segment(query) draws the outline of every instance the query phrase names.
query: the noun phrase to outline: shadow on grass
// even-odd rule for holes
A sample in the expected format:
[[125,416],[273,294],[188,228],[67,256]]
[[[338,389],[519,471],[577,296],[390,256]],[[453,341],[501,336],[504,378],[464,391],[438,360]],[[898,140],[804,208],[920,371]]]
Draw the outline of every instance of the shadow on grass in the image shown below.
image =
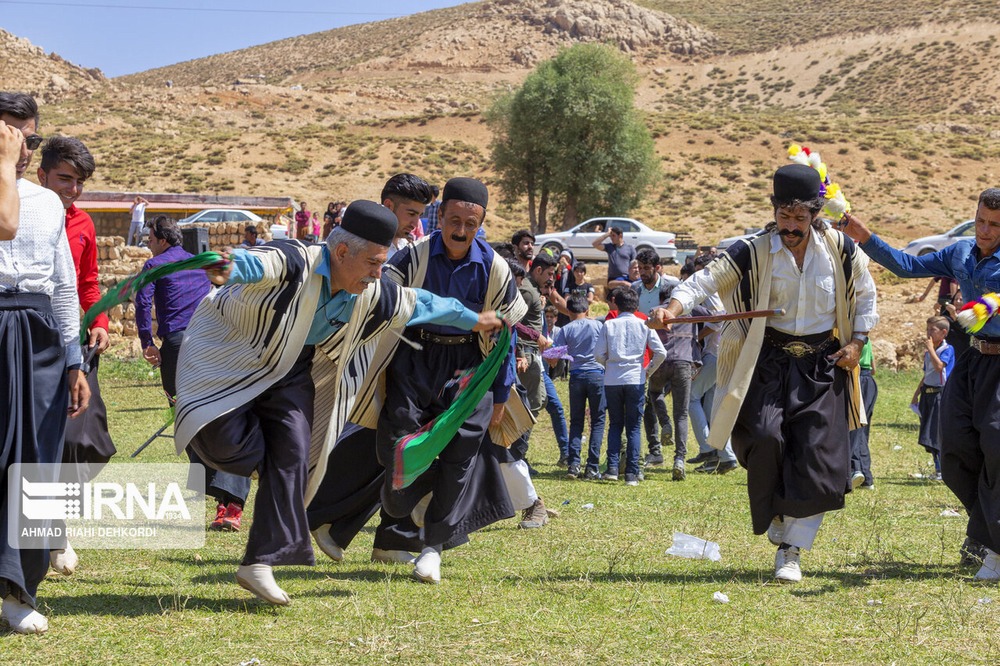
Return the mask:
[[114,411],[121,413],[155,412],[164,412],[166,408],[162,406],[157,406],[155,407],[124,408],[117,409]]
[[[850,565],[865,570],[857,572],[826,568],[810,569],[807,562],[803,570],[803,584],[799,587],[788,587],[796,594],[802,596],[816,596],[836,592],[846,587],[864,587],[875,581],[889,580],[916,581],[952,578],[965,572],[952,566],[942,566],[890,561],[886,562],[860,562]],[[713,570],[687,573],[665,572],[631,572],[627,571],[576,573],[530,576],[526,577],[506,576],[507,581],[542,583],[560,582],[571,583],[585,581],[601,584],[605,583],[616,584],[629,582],[656,583],[675,585],[741,583],[779,586],[770,568],[755,570],[718,568]]]

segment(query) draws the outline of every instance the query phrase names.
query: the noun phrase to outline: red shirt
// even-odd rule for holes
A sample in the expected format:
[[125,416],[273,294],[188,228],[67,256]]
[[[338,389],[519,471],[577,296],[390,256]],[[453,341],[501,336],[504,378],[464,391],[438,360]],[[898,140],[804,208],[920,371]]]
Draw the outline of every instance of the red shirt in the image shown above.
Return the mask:
[[[98,274],[96,235],[94,224],[89,214],[72,205],[66,212],[66,231],[77,275],[78,297],[81,308],[86,311],[100,299],[101,295],[99,287]],[[108,329],[108,316],[102,312],[95,320],[91,327]]]

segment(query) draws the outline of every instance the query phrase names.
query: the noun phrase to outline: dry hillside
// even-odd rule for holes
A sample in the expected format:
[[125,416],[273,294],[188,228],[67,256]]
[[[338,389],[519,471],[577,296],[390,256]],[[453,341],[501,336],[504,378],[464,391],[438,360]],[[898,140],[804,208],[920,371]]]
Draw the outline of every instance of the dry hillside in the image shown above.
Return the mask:
[[[727,7],[683,0],[489,0],[402,18],[298,37],[105,82],[99,77],[0,32],[0,73],[4,86],[42,92],[45,127],[84,138],[99,160],[92,188],[287,195],[316,202],[376,196],[386,177],[409,170],[438,183],[451,176],[473,174],[490,181],[489,134],[480,114],[496,93],[519,83],[537,63],[576,41],[605,41],[629,54],[642,77],[636,99],[655,138],[664,176],[634,215],[659,228],[690,233],[707,244],[767,220],[769,176],[794,140],[819,150],[858,211],[895,242],[945,229],[972,215],[976,193],[999,182],[1000,140],[996,38],[1000,9],[996,3],[919,0],[844,1],[804,6],[787,0],[749,0]],[[902,340],[927,309],[901,305],[903,294],[923,286],[882,278],[888,335]],[[500,238],[526,223],[524,201],[504,202],[497,192],[488,222],[491,238]],[[47,95],[54,74],[85,96]]]
[[46,54],[43,48],[34,45],[27,39],[18,37],[0,29],[0,90],[17,89],[29,92],[42,101],[54,101],[66,96],[89,95],[108,86],[107,80],[99,69],[86,69],[68,62],[55,53]]

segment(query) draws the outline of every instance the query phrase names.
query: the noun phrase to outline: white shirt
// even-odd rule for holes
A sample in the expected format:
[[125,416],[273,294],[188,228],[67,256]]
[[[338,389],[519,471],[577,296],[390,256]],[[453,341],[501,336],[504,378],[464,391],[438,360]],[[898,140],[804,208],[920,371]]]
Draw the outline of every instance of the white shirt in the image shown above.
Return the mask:
[[387,260],[392,258],[393,255],[411,245],[412,243],[408,238],[405,237],[401,238],[394,238],[390,243],[387,254]]
[[16,181],[20,202],[19,226],[15,238],[9,241],[0,241],[0,291],[11,290],[48,295],[51,299],[53,312],[67,351],[66,365],[78,365],[82,360],[79,338],[80,311],[76,285],[76,274],[70,248],[65,231],[65,213],[61,201],[54,192],[21,178]]
[[132,212],[132,222],[144,222],[144,215],[147,204],[145,203],[138,203],[133,207]]
[[[825,243],[813,228],[810,233],[801,272],[797,267],[793,254],[784,245],[776,232],[771,235],[771,281],[768,309],[785,309],[784,316],[768,316],[766,325],[793,336],[803,336],[831,331],[835,327],[836,311],[836,291],[833,259],[828,252]],[[870,331],[878,321],[874,283],[869,272],[854,276],[856,299],[855,331]],[[714,278],[707,270],[701,270],[673,290],[672,297],[681,303],[685,314],[717,290]]]
[[[645,384],[647,373],[653,373],[666,358],[666,351],[656,332],[649,328],[645,322],[631,313],[622,313],[616,318],[605,321],[595,344],[594,355],[596,361],[605,366],[604,382],[606,386],[629,385],[640,385]],[[654,353],[648,368],[642,366],[646,346]]]

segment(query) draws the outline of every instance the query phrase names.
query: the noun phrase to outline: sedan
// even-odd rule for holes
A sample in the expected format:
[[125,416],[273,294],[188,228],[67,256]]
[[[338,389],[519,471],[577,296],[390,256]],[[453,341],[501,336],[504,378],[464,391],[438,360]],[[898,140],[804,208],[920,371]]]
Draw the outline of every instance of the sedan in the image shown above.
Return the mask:
[[206,209],[178,221],[178,225],[186,225],[194,223],[202,223],[235,222],[247,224],[256,224],[263,221],[263,218],[248,210],[230,209]]
[[910,242],[902,251],[914,256],[919,256],[940,250],[962,239],[975,239],[975,220],[969,220],[956,226],[943,234],[933,235],[920,238]]
[[602,236],[612,225],[622,229],[625,243],[632,245],[638,251],[651,248],[657,252],[663,264],[675,264],[677,253],[675,242],[675,234],[653,230],[639,221],[629,218],[592,218],[567,231],[538,235],[535,240],[535,253],[547,248],[557,255],[564,249],[569,249],[577,260],[592,261],[607,261],[607,255],[604,251],[594,249],[593,242]]

